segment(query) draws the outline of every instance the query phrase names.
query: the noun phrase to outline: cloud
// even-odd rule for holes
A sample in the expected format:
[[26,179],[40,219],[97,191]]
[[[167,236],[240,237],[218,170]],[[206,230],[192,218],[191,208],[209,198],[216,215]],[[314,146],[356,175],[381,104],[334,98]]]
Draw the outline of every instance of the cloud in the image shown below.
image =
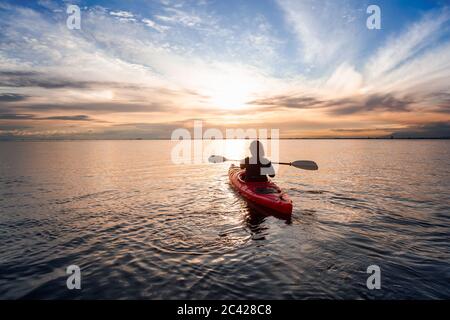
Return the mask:
[[[151,32],[137,24],[119,25],[104,10],[89,8],[83,15],[83,29],[89,30],[89,34],[68,31],[65,25],[53,25],[40,14],[31,10],[24,12],[18,9],[11,11],[7,19],[14,19],[15,23],[5,27],[4,43],[16,43],[3,53],[37,65],[33,68],[19,62],[17,68],[5,70],[0,74],[0,83],[4,86],[19,88],[41,88],[45,91],[34,91],[37,108],[50,107],[65,103],[71,106],[74,99],[83,100],[79,104],[89,104],[104,110],[104,105],[97,100],[112,99],[117,104],[138,99],[142,101],[147,100],[152,105],[166,104],[170,98],[170,105],[185,109],[201,107],[208,108],[225,107],[224,97],[239,94],[239,103],[245,103],[248,91],[261,90],[261,87],[274,82],[258,70],[241,63],[219,62],[173,53],[175,45],[159,46]],[[167,88],[177,93],[176,101],[152,88]],[[121,83],[125,86],[136,85],[136,90],[109,90],[119,87]],[[26,41],[17,43],[15,35],[19,27]],[[100,89],[111,91],[110,96],[101,94]],[[174,14],[181,14],[179,9],[167,11]],[[213,24],[212,19],[206,20],[204,24]],[[30,15],[33,22],[33,29],[29,24]],[[133,102],[129,109],[136,110]],[[196,92],[196,97],[188,92]],[[181,19],[186,23],[191,20]],[[33,51],[33,55],[25,54]]]
[[4,94],[0,94],[0,103],[5,102],[14,102],[26,100],[28,97],[27,95],[11,93],[2,93]]
[[279,107],[288,108],[303,109],[307,109],[324,106],[325,102],[317,99],[313,97],[305,96],[298,97],[294,96],[285,96],[279,95],[281,96],[276,96],[271,98],[267,98],[251,101],[250,100],[249,104],[267,106]]
[[359,133],[363,133],[361,134],[368,133],[375,133],[386,132],[391,132],[395,130],[402,130],[405,128],[381,127],[377,127],[373,128],[343,128],[331,129],[332,132],[341,133],[352,133],[350,134]]
[[75,89],[106,88],[119,88],[138,89],[149,88],[145,84],[127,83],[122,81],[111,79],[109,81],[81,80],[72,79],[68,77],[65,77],[49,72],[27,71],[15,70],[0,70],[0,87],[18,87],[22,88],[29,87],[38,87],[46,89],[57,89],[68,88]]
[[445,23],[449,21],[450,17],[448,9],[437,13],[436,12],[425,15],[421,20],[411,25],[401,34],[394,35],[388,40],[384,46],[380,47],[372,58],[368,62],[366,66],[366,71],[367,77],[373,81],[400,66],[408,60],[420,53],[424,49],[436,42],[438,40]]
[[343,63],[339,65],[333,73],[327,80],[324,85],[324,89],[328,95],[332,95],[333,97],[346,96],[354,94],[357,94],[363,85],[364,81],[363,76],[357,71],[356,71],[355,67],[347,63]]
[[19,132],[20,130],[24,130],[32,128],[33,127],[21,125],[16,125],[0,124],[0,140],[2,135],[2,134],[14,132]]
[[206,22],[198,15],[186,12],[182,10],[170,7],[164,9],[168,13],[165,15],[155,15],[155,18],[161,21],[168,23],[176,24],[180,24],[187,27],[196,27],[208,22]]
[[335,115],[346,115],[362,113],[386,111],[397,112],[404,112],[413,111],[409,108],[416,102],[410,98],[398,98],[392,94],[370,94],[372,95],[353,96],[340,99],[319,99],[315,97],[307,96],[301,96],[281,95],[269,98],[251,101],[251,104],[264,106],[265,105],[280,108],[307,109],[326,109],[323,111]]
[[[407,24],[401,32],[395,31],[390,33],[389,38],[376,47],[365,39],[363,32],[356,34],[356,30],[361,30],[354,23],[366,24],[361,19],[366,17],[365,13],[349,6],[347,2],[322,1],[319,5],[312,1],[279,0],[278,3],[282,9],[289,25],[298,38],[301,60],[320,69],[324,77],[319,82],[316,93],[318,99],[334,98],[350,96],[386,94],[402,96],[413,96],[418,103],[431,92],[449,91],[450,73],[450,56],[449,30],[450,14],[448,8],[443,7],[425,14],[416,22]],[[361,50],[365,50],[367,54],[362,59]]]
[[113,16],[124,18],[133,18],[134,16],[134,14],[128,11],[111,11],[109,14]]
[[35,119],[35,115],[31,114],[18,114],[10,113],[6,113],[4,114],[0,114],[0,120],[24,120]]
[[392,135],[397,138],[450,138],[450,122],[435,122],[431,123],[413,126],[408,128],[396,131]]
[[42,118],[39,119],[48,120],[54,120],[73,121],[92,121],[93,119],[86,115],[76,115],[72,116],[54,116]]
[[[378,118],[380,113],[396,113],[400,112],[412,114],[416,117],[425,112],[448,113],[449,109],[450,84],[450,42],[448,41],[449,29],[445,27],[449,20],[448,10],[444,9],[440,12],[435,12],[424,16],[416,23],[408,26],[402,33],[398,33],[382,45],[359,69],[347,62],[338,63],[330,73],[315,81],[308,79],[297,86],[293,85],[286,93],[271,95],[249,102],[258,105],[269,105],[273,108],[290,108],[314,110],[321,109],[322,114],[326,113],[333,116],[371,115]],[[305,11],[299,12],[293,9],[306,4],[314,5],[307,1],[300,4],[287,1],[280,2],[285,9],[289,7],[295,11],[293,15],[309,14],[310,8]],[[297,27],[306,28],[311,21],[299,19]],[[306,33],[318,30],[324,31],[319,28],[311,31],[307,28]],[[327,8],[334,8],[332,4]],[[316,40],[322,41],[323,37]]]
[[4,140],[17,139],[49,139],[53,140],[70,139],[167,139],[176,128],[184,127],[186,123],[174,121],[167,123],[126,123],[97,128],[90,128],[74,127],[76,128],[65,127],[58,130],[46,130],[41,128],[37,128],[24,126],[6,126],[0,133],[0,139]]
[[90,87],[98,83],[97,82],[79,81],[63,78],[57,77],[43,73],[26,71],[0,71],[0,86],[5,87],[39,87],[47,89],[72,88],[81,89]]
[[94,119],[93,119],[87,115],[81,115],[61,116],[57,116],[39,117],[34,114],[23,114],[11,113],[8,113],[4,114],[0,114],[0,120],[52,120],[73,121],[94,121]]
[[142,22],[147,26],[159,32],[164,32],[170,29],[170,27],[158,24],[155,22],[149,19],[142,19]]
[[370,95],[367,95],[360,97],[341,99],[334,101],[329,101],[326,106],[332,108],[328,111],[334,115],[347,115],[360,113],[377,112],[389,111],[390,112],[407,112],[412,111],[411,107],[414,103],[414,101],[408,98],[398,98],[391,94],[374,94]]
[[303,61],[314,66],[326,66],[332,63],[340,63],[346,60],[351,61],[360,43],[361,35],[356,24],[361,22],[356,19],[358,11],[349,6],[347,2],[330,0],[326,0],[319,2],[311,0],[298,1],[294,0],[278,0],[277,3],[283,11],[287,22],[298,39],[300,55]]
[[450,92],[439,92],[428,95],[425,100],[429,103],[431,111],[432,110],[441,113],[446,113],[450,114]]
[[58,4],[51,0],[38,0],[37,3],[39,5],[45,8],[54,12],[61,12],[62,10],[59,4]]
[[148,113],[164,111],[169,111],[170,107],[168,106],[160,105],[150,102],[146,104],[128,103],[113,103],[104,102],[100,103],[76,103],[54,104],[49,103],[47,104],[28,104],[17,106],[16,109],[24,109],[36,111],[90,111],[96,113],[130,113],[143,112]]

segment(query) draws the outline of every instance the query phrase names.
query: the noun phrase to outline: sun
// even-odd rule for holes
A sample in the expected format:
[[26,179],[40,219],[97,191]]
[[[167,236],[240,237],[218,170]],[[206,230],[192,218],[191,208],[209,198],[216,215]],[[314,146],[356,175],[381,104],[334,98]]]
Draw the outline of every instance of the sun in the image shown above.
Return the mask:
[[210,98],[210,103],[217,108],[229,110],[238,110],[245,109],[249,107],[248,103],[253,100],[255,92],[259,90],[259,85],[254,77],[236,72],[232,74],[225,74],[214,79],[215,81],[209,85],[208,95]]
[[239,110],[243,109],[247,107],[246,103],[250,100],[250,95],[246,92],[244,92],[238,88],[224,88],[216,92],[211,95],[211,103],[215,106],[221,109],[234,110]]

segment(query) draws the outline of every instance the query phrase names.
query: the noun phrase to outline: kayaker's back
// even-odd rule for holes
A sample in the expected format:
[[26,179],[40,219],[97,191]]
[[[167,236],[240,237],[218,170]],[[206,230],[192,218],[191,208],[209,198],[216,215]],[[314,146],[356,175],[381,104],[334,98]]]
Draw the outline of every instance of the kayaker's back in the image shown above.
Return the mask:
[[246,157],[241,165],[240,164],[241,169],[245,169],[245,180],[248,182],[264,182],[268,181],[267,174],[271,177],[275,177],[275,173],[272,165],[270,161],[264,158],[260,162],[259,159],[255,159],[253,156],[252,158]]

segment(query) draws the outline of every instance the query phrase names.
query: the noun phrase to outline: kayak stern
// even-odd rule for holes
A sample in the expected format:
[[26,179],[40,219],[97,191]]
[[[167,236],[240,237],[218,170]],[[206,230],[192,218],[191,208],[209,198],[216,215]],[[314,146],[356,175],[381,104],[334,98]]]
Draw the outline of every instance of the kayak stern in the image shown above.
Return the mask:
[[246,182],[243,178],[245,171],[236,166],[232,165],[229,169],[229,176],[230,182],[234,189],[238,191],[245,199],[253,203],[274,211],[276,213],[284,215],[292,215],[293,206],[292,201],[287,193],[283,192],[276,184],[271,181],[263,182]]

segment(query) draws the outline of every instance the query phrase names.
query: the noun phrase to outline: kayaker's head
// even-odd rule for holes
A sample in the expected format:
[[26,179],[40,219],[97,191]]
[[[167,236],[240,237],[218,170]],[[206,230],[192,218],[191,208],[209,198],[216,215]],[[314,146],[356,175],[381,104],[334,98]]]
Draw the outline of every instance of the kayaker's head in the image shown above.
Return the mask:
[[[255,140],[251,142],[250,146],[250,150],[252,157],[259,157],[264,157],[264,155],[265,155],[263,146],[261,142],[257,140]],[[259,153],[259,156],[258,156]]]

